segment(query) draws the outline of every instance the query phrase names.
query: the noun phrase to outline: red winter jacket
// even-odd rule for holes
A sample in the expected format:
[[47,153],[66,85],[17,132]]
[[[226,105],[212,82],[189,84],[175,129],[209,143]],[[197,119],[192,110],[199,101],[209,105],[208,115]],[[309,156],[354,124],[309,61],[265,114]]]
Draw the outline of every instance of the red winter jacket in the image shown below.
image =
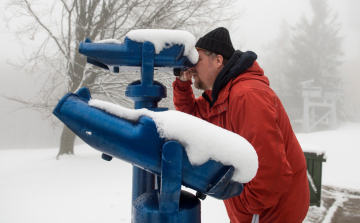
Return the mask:
[[[260,223],[269,222],[273,223],[278,222],[290,223],[295,222],[302,222],[306,216],[309,205],[309,189],[305,157],[293,131],[288,117],[277,95],[270,89],[268,79],[264,75],[263,71],[255,61],[253,66],[226,85],[220,92],[218,98],[213,107],[209,108],[209,104],[202,96],[195,100],[191,86],[191,81],[182,82],[178,79],[173,83],[174,103],[177,110],[193,115],[221,127],[236,133],[248,140],[254,147],[258,156],[259,166],[256,176],[248,183],[244,185],[244,190],[239,196],[224,200],[228,215],[232,223],[244,223],[251,222],[253,214],[260,214]],[[211,98],[211,91],[204,92]]]

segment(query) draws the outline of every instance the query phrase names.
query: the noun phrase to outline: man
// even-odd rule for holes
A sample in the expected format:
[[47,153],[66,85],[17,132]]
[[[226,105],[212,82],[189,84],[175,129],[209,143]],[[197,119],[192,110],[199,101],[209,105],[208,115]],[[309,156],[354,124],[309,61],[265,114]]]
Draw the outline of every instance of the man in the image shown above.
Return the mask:
[[[177,110],[193,115],[240,135],[249,141],[257,152],[259,163],[258,171],[255,177],[248,183],[244,185],[244,190],[239,196],[228,199],[224,201],[231,223],[240,223],[252,222],[253,217],[259,217],[261,223],[266,222],[302,222],[306,216],[309,205],[309,189],[307,177],[306,162],[301,148],[291,127],[290,122],[281,102],[269,86],[269,82],[263,71],[255,61],[257,57],[255,53],[249,51],[244,53],[233,48],[228,30],[221,27],[210,32],[198,40],[196,45],[199,55],[199,60],[195,67],[183,73],[173,82],[174,94],[174,103]],[[195,99],[191,86],[193,77],[195,87],[204,90],[203,96]]]

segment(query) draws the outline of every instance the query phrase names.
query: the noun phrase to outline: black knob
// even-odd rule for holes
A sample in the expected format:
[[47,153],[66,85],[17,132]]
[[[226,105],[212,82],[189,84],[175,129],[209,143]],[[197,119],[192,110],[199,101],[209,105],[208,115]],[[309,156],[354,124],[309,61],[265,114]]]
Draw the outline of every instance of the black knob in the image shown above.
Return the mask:
[[113,157],[104,153],[102,155],[102,159],[106,160],[107,161],[111,161]]
[[202,200],[206,200],[205,199],[207,195],[206,195],[202,193],[197,191],[196,196],[198,198]]

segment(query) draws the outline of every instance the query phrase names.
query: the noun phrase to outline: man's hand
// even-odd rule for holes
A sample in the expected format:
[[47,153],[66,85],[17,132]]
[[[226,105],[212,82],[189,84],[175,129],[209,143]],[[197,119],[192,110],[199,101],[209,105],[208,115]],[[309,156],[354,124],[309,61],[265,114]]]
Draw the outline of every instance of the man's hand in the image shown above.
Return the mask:
[[184,82],[185,81],[187,81],[191,80],[192,76],[192,72],[195,72],[190,69],[189,70],[183,71],[180,72],[180,76],[176,78],[180,78],[179,79]]

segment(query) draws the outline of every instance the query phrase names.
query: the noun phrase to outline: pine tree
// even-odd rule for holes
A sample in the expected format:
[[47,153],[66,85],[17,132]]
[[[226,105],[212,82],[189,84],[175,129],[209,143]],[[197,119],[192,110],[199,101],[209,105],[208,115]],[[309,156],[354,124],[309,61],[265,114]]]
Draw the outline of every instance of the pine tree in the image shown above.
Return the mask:
[[340,25],[337,21],[338,16],[331,11],[327,3],[327,0],[310,0],[311,8],[313,12],[313,17],[309,20],[304,14],[301,18],[298,24],[292,28],[293,34],[291,42],[291,48],[289,58],[291,62],[291,66],[289,66],[287,82],[291,90],[291,99],[297,103],[289,106],[298,107],[298,103],[301,98],[301,93],[302,91],[300,83],[304,81],[314,80],[313,86],[322,87],[322,89],[338,89],[341,79],[338,67],[342,64],[340,59],[343,54],[342,49],[342,45],[343,37],[339,36]]

